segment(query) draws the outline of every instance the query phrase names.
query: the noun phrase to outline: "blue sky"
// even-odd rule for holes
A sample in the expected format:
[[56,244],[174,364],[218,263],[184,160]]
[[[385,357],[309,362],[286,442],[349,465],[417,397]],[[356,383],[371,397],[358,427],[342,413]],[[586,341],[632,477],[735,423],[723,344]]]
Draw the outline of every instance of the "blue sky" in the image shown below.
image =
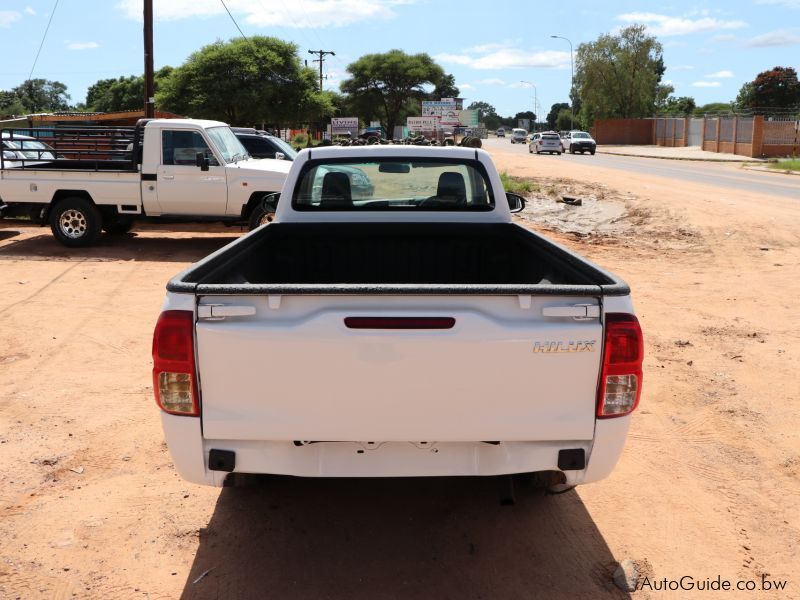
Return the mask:
[[[441,0],[225,0],[245,34],[271,35],[297,43],[302,57],[311,59],[308,49],[334,50],[337,56],[327,59],[325,87],[337,89],[349,63],[364,54],[399,48],[409,53],[427,52],[455,77],[463,98],[488,101],[504,116],[532,108],[535,92],[543,115],[554,102],[566,101],[570,78],[569,43],[550,35],[569,37],[574,46],[630,23],[645,23],[663,44],[667,71],[665,77],[675,87],[676,95],[693,95],[699,104],[734,99],[742,83],[751,80],[760,71],[779,65],[800,68],[800,0],[749,0],[647,3],[630,1],[525,2],[516,0],[445,2]],[[65,82],[74,102],[84,100],[87,87],[98,79],[142,73],[142,0],[60,0],[33,75]],[[219,0],[155,0],[155,66],[180,65],[191,52],[217,39],[229,39],[239,35]],[[0,32],[5,50],[0,72],[0,89],[12,88],[27,78],[55,0],[0,0]]]

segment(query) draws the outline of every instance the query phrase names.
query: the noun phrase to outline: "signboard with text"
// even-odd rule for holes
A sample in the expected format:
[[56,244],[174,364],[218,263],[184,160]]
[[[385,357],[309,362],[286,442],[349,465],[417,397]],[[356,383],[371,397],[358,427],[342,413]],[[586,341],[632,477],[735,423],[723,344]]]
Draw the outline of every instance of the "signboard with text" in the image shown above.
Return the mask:
[[445,111],[456,111],[456,102],[452,99],[447,101],[422,101],[422,117],[426,116],[441,117]]
[[331,128],[333,134],[342,134],[351,133],[354,135],[358,135],[359,125],[359,121],[357,117],[340,117],[331,119]]
[[434,131],[437,127],[439,119],[435,117],[407,117],[407,126],[410,131]]

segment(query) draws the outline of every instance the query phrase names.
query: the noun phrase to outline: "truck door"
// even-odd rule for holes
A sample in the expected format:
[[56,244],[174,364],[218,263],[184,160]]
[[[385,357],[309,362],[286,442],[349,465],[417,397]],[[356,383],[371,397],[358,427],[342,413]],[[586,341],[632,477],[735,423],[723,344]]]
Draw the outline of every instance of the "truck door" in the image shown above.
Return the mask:
[[[161,163],[158,170],[157,179],[158,200],[163,215],[222,216],[226,214],[227,194],[226,169],[211,149],[201,133],[197,131],[176,129],[163,129],[161,135]],[[209,158],[209,169],[204,171],[196,165],[196,156],[197,152],[202,152]]]

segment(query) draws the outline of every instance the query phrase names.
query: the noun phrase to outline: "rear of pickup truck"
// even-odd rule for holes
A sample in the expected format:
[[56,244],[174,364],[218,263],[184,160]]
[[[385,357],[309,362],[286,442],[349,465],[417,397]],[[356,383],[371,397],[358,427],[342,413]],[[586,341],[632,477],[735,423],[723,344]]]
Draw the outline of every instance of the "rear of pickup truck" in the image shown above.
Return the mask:
[[[622,452],[630,420],[641,393],[642,337],[626,285],[610,274],[513,222],[496,172],[487,154],[473,150],[381,148],[328,151],[302,152],[284,188],[275,223],[260,228],[173,278],[154,336],[154,386],[167,442],[179,474],[196,484],[221,485],[230,472],[335,477],[545,474],[552,484],[575,485],[607,477]],[[329,172],[352,175],[357,168],[375,183],[376,198],[342,201],[343,180]],[[465,197],[451,204],[453,188]],[[326,194],[338,198],[326,208]]]

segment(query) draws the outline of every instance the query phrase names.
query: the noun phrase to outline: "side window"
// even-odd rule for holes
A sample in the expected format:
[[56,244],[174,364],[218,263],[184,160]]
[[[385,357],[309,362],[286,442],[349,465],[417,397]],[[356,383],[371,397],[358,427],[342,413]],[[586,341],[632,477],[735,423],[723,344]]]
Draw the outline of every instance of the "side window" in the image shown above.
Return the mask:
[[196,162],[196,154],[201,151],[209,160],[209,165],[215,166],[219,164],[204,139],[199,133],[192,131],[170,130],[162,130],[162,165],[185,165],[194,166]]

